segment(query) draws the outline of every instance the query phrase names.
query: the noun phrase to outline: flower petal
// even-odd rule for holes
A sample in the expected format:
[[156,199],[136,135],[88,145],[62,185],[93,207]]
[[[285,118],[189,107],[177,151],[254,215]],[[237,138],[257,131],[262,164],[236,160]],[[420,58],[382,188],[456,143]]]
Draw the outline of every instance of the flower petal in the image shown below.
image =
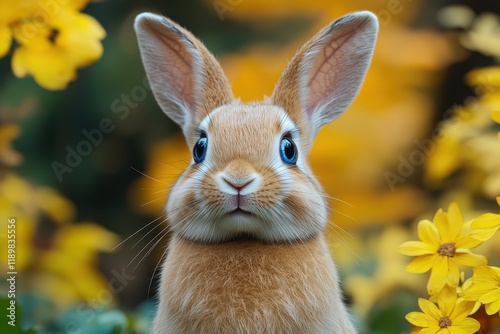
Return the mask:
[[406,270],[409,272],[414,273],[423,273],[429,271],[433,266],[438,255],[434,254],[430,254],[432,255],[425,255],[419,256],[414,259],[406,266]]
[[[438,305],[440,310],[445,310],[449,308],[445,305],[451,305],[451,307],[449,307],[450,313],[452,308],[453,308],[457,301],[457,288],[446,284],[445,285],[441,291],[436,295]],[[448,314],[449,312],[448,313],[444,312],[444,314]]]
[[12,58],[12,65],[13,71],[16,76],[21,77],[32,74],[39,85],[50,90],[58,90],[66,88],[68,82],[74,80],[76,76],[76,70],[73,64],[66,61],[64,52],[53,46],[49,46],[40,49],[36,48],[31,48],[21,45],[16,49]]
[[464,235],[460,236],[455,244],[456,249],[457,248],[474,248],[478,246],[483,242],[480,238],[476,238],[472,236],[473,234],[474,236],[475,232],[470,233],[472,234]]
[[25,77],[28,73],[29,71],[26,65],[25,66],[26,60],[26,52],[25,48],[21,47],[18,47],[12,55],[11,64],[13,72],[16,77],[21,78]]
[[[500,110],[496,110],[491,113],[491,117],[495,122],[500,123]],[[500,196],[498,197],[497,198],[498,205],[500,205]]]
[[453,322],[451,327],[447,329],[453,328],[451,333],[464,334],[476,333],[480,328],[480,323],[476,320],[472,318],[466,318],[460,321],[454,322]]
[[419,334],[435,334],[439,333],[441,329],[439,328],[438,324],[435,324],[435,325],[425,328],[421,329],[418,333]]
[[478,282],[489,282],[493,284],[494,285],[500,285],[500,268],[492,266],[478,266],[474,268],[474,270],[473,281]]
[[74,11],[69,10],[56,17],[53,21],[54,26],[60,31],[56,41],[57,46],[65,50],[67,55],[67,61],[73,64],[77,67],[85,66],[94,62],[101,57],[103,50],[100,40],[106,35],[105,31],[96,19],[88,15]]
[[431,221],[427,220],[423,220],[418,223],[418,235],[421,240],[425,243],[434,246],[436,250],[438,248],[440,244],[439,239],[439,233],[436,227]]
[[453,322],[460,321],[466,318],[471,312],[475,305],[475,302],[461,300],[463,301],[458,301],[453,309],[450,314],[450,318],[453,319]]
[[485,304],[489,304],[497,301],[500,300],[500,288],[496,288],[493,290],[488,292],[482,296],[481,297],[479,300],[481,303]]
[[420,312],[410,312],[410,313],[406,315],[406,317],[407,321],[414,325],[418,327],[427,327],[431,325],[436,324],[436,320],[427,314]]
[[454,258],[448,258],[448,273],[446,279],[447,284],[452,287],[457,287],[459,283],[460,279],[460,272],[458,267],[456,263],[452,260]]
[[12,33],[8,26],[6,25],[0,25],[0,58],[1,58],[7,54],[10,49],[12,41]]
[[453,242],[456,241],[451,239],[451,235],[449,232],[449,225],[447,216],[445,212],[441,209],[439,209],[435,214],[433,221],[437,228],[442,241],[442,243],[449,242]]
[[[428,300],[423,298],[419,298],[418,300],[418,304],[420,308],[423,312],[431,317],[436,321],[438,321],[442,317],[442,313],[435,304]],[[421,327],[423,326],[418,326]]]
[[488,315],[492,315],[499,312],[500,310],[500,299],[498,299],[488,304],[485,307],[486,312]]
[[485,229],[496,228],[500,228],[500,214],[486,213],[473,220],[471,223],[471,227],[475,229]]
[[437,249],[437,246],[436,248],[430,244],[425,243],[420,241],[410,241],[403,243],[399,248],[399,252],[405,255],[412,256],[417,256],[431,254],[436,253]]
[[436,256],[435,260],[433,263],[431,274],[428,282],[427,287],[429,294],[432,295],[437,294],[444,286],[447,280],[448,274],[448,257],[444,256]]
[[497,230],[497,228],[493,228],[491,229],[477,229],[473,231],[470,235],[471,237],[476,239],[482,242],[489,240],[495,234]]
[[491,291],[496,287],[488,284],[476,284],[474,283],[462,293],[462,297],[464,300],[473,301],[477,301],[483,296],[487,293]]
[[487,263],[487,259],[484,255],[474,254],[469,252],[464,249],[457,249],[455,255],[452,259],[455,263],[460,264],[459,265],[472,267],[479,266],[485,266]]
[[448,208],[447,217],[448,222],[450,231],[450,235],[453,241],[457,239],[460,234],[461,230],[462,232],[462,227],[464,223],[463,218],[457,203],[455,201],[451,202]]

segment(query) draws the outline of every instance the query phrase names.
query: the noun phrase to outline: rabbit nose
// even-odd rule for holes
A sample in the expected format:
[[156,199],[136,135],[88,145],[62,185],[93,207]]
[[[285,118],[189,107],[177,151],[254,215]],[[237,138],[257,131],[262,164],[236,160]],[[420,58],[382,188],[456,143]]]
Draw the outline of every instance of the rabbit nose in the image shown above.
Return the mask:
[[255,192],[259,189],[261,182],[260,178],[258,174],[248,175],[243,178],[235,177],[222,173],[216,178],[216,182],[220,191],[227,194],[232,195],[248,195]]
[[255,175],[250,175],[244,178],[234,178],[227,175],[222,174],[217,177],[217,184],[220,191],[227,194],[232,195],[247,195],[257,191],[260,184],[259,177]]
[[223,181],[227,183],[226,184],[235,189],[240,193],[242,189],[248,186],[253,182],[254,182],[255,178],[251,178],[250,180],[230,180],[224,177],[222,177]]
[[235,160],[229,164],[225,169],[216,175],[216,184],[221,192],[231,195],[247,195],[256,192],[259,188],[262,182],[262,178],[249,163],[239,160]]

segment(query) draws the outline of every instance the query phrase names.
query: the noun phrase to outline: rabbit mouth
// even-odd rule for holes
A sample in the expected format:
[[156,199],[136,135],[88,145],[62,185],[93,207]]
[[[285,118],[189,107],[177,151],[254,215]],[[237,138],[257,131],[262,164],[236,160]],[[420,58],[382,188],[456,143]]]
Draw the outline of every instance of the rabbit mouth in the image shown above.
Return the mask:
[[235,215],[248,216],[253,216],[253,214],[251,212],[244,210],[239,207],[234,210],[228,213],[231,215]]
[[238,234],[226,241],[227,242],[239,242],[237,243],[244,242],[263,242],[256,237],[256,236],[249,233],[241,233],[239,234]]

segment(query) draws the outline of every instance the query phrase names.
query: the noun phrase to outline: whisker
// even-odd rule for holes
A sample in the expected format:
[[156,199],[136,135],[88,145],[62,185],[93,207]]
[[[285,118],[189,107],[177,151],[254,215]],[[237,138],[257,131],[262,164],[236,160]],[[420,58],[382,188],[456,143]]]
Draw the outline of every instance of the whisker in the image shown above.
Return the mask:
[[[154,192],[150,193],[152,194],[155,194],[167,192],[169,189],[165,189],[161,190],[158,190]],[[149,189],[151,189],[150,187]]]
[[168,183],[164,182],[150,176],[145,173],[140,171],[137,169],[133,167],[129,167],[138,173],[150,179],[163,184],[168,185]]
[[160,234],[157,234],[140,250],[132,260],[128,263],[127,267],[131,265],[140,254],[156,239],[157,239]]
[[112,251],[114,250],[131,238],[138,233],[147,227],[155,222],[162,217],[161,216],[153,220],[144,226],[128,237],[113,248],[110,250]]
[[156,272],[159,266],[163,261],[163,260],[166,255],[166,251],[164,251],[162,255],[157,263],[157,264],[154,270],[151,278],[149,284],[148,289],[147,298],[149,298],[150,291],[151,289],[152,283],[156,274]]
[[340,211],[334,209],[330,209],[334,212],[340,214],[345,217],[350,219],[357,223],[359,222],[358,220]]
[[134,272],[141,263],[153,250],[163,239],[167,234],[168,236],[168,230],[167,232],[164,228],[163,233],[163,235],[153,244],[140,260],[134,268]]
[[160,197],[161,198],[157,198],[152,200],[140,205],[140,207],[147,206],[145,205],[151,204],[159,200],[164,200],[164,198]]
[[336,197],[328,195],[329,194],[325,194],[324,197],[330,199],[338,201],[349,206],[353,208],[357,208],[354,205],[348,202]]
[[347,235],[353,239],[355,239],[354,236],[353,236],[343,229],[338,226],[338,225],[332,223],[327,225],[326,232],[333,234],[334,234],[334,239],[336,244],[337,243],[341,245],[340,249],[343,251],[347,251],[353,255],[356,260],[356,264],[360,262],[357,262],[362,260],[362,257],[355,252],[349,245],[349,243],[344,237],[344,235]]
[[[161,225],[159,224],[156,225],[140,238],[131,248],[132,249],[136,246],[145,238],[158,227]],[[163,223],[165,221],[164,219]]]

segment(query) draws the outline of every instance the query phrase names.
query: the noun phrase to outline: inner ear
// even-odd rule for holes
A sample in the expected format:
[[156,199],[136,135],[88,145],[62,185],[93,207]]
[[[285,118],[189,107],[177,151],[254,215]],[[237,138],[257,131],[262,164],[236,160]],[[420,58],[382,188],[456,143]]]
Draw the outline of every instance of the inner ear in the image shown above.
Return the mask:
[[150,82],[152,90],[162,110],[183,129],[184,134],[188,141],[192,139],[196,125],[212,110],[222,105],[230,103],[233,99],[231,90],[223,71],[213,55],[206,48],[203,44],[188,31],[172,21],[164,17],[149,13],[141,13],[136,19],[135,25],[144,66]]
[[321,126],[335,119],[347,109],[356,95],[361,85],[370,62],[376,38],[378,27],[378,22],[375,15],[367,11],[353,13],[345,16],[326,27],[309,40],[296,54],[288,65],[275,88],[272,98],[273,103],[283,108],[296,123],[306,138],[305,151],[308,151],[314,137]]
[[[185,45],[182,48],[177,41],[170,34],[179,34],[179,32],[175,30],[168,34],[159,34],[159,38],[163,41],[164,49],[165,55],[166,53],[165,61],[172,63],[164,67],[170,71],[162,74],[167,76],[172,82],[173,87],[175,87],[178,95],[187,103],[189,108],[194,111],[196,107],[195,102],[195,96],[201,93],[195,83],[197,81],[201,83],[200,67],[201,60],[193,45],[186,39],[184,39],[180,34],[181,42]],[[194,76],[198,76],[197,80]]]
[[302,75],[306,78],[308,78],[301,88],[303,98],[305,102],[305,108],[310,117],[319,105],[325,104],[325,99],[329,96],[331,92],[338,91],[340,85],[342,81],[338,76],[339,73],[334,69],[339,66],[346,51],[338,47],[353,33],[351,32],[339,37],[333,36],[326,34],[325,39],[316,44],[312,49],[305,57],[302,69]]
[[348,15],[336,21],[321,33],[309,52],[305,54],[301,70],[301,76],[304,81],[301,87],[301,97],[304,102],[306,110],[310,118],[320,117],[320,126],[333,120],[349,107],[360,87],[372,55],[377,30],[376,19],[373,14],[366,12]]

